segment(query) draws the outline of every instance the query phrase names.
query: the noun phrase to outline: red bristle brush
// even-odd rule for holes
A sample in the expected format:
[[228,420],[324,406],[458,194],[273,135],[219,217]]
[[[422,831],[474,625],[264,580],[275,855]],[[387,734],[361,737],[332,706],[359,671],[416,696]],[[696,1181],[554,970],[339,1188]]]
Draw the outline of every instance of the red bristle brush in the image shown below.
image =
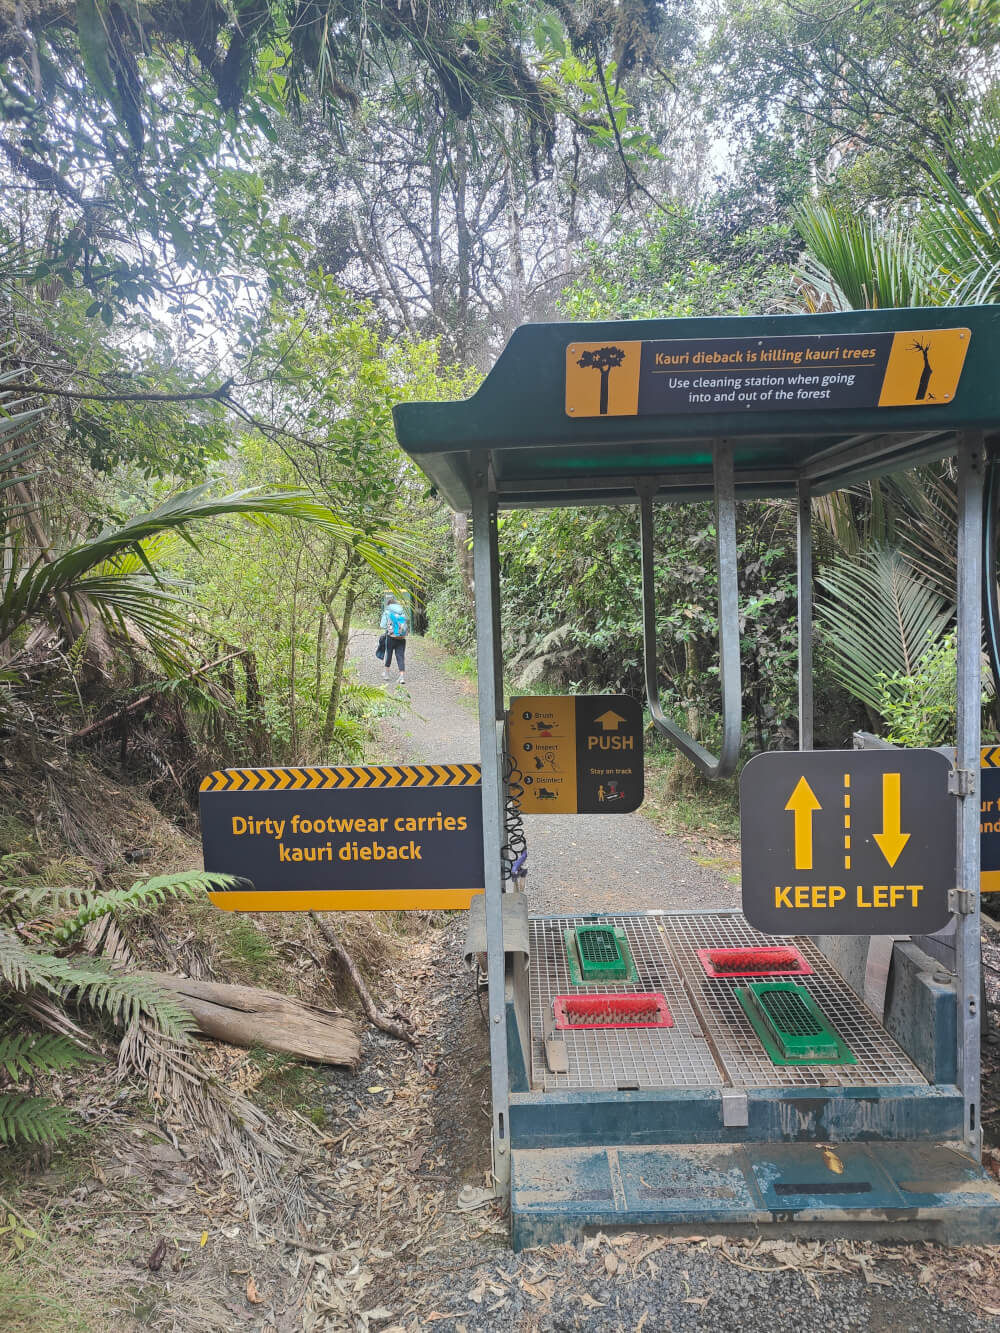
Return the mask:
[[727,948],[710,950],[708,956],[712,966],[717,973],[729,972],[742,973],[755,971],[798,970],[800,965],[798,953],[793,949],[778,947],[769,948]]

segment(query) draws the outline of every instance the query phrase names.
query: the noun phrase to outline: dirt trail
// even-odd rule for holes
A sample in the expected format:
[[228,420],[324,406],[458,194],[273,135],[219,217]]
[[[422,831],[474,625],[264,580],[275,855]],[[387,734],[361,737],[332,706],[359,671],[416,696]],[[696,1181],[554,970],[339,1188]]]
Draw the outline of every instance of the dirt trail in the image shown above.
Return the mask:
[[[596,911],[632,911],[650,909],[709,909],[738,906],[738,891],[718,871],[695,862],[682,842],[658,830],[640,811],[629,815],[535,816],[527,817],[529,910],[534,914],[565,914]],[[477,761],[480,755],[475,685],[446,671],[446,657],[435,645],[414,636],[407,649],[407,694],[390,682],[389,692],[409,699],[409,709],[383,726],[381,758],[441,762]],[[352,657],[366,683],[381,682],[381,665],[374,656],[376,633],[358,630],[352,637]]]
[[[634,1234],[593,1238],[581,1246],[557,1245],[513,1255],[506,1244],[506,1222],[492,1206],[463,1214],[459,1202],[464,1187],[483,1182],[488,1168],[488,1042],[474,987],[460,960],[462,923],[459,918],[428,940],[405,989],[420,1019],[421,1045],[412,1093],[420,1107],[411,1124],[409,1205],[395,1215],[396,1232],[372,1246],[373,1217],[365,1207],[336,1238],[358,1257],[347,1278],[361,1272],[373,1280],[359,1301],[347,1280],[334,1278],[353,1262],[347,1253],[328,1270],[315,1269],[305,1302],[304,1328],[327,1331],[375,1327],[363,1310],[377,1304],[382,1333],[417,1333],[427,1326],[446,1333],[534,1333],[711,1330],[715,1333],[769,1333],[815,1326],[843,1330],[979,1333],[1000,1328],[992,1313],[1000,1303],[1000,1251],[987,1248],[940,1250],[932,1246],[879,1246],[862,1242],[799,1243],[761,1239],[746,1242],[696,1235],[676,1239]],[[529,822],[531,910],[560,912],[607,907],[708,907],[734,905],[737,892],[718,874],[694,862],[680,844],[636,815],[611,818],[535,818]],[[383,762],[471,760],[479,756],[474,686],[448,672],[446,657],[431,644],[415,638],[407,651],[408,709],[383,724],[377,758]],[[369,1034],[361,1075],[333,1078],[332,1114],[345,1091],[378,1080],[354,1105],[363,1110],[371,1156],[362,1159],[377,1179],[387,1158],[398,1165],[399,1121],[373,1106],[397,1080],[391,1071],[410,1062],[379,1035]],[[365,681],[380,681],[372,632],[354,634],[354,656]],[[363,1143],[348,1143],[352,1156],[366,1152]]]

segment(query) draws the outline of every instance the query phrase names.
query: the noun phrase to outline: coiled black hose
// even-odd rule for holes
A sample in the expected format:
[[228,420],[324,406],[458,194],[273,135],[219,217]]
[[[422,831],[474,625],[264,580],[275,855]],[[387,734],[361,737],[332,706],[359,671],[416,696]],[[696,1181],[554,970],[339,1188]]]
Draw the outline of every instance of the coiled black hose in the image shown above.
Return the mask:
[[507,794],[504,816],[504,841],[501,851],[502,875],[505,880],[522,881],[526,876],[527,843],[520,806],[520,799],[523,794],[522,773],[512,755],[505,750],[503,756],[503,776]]

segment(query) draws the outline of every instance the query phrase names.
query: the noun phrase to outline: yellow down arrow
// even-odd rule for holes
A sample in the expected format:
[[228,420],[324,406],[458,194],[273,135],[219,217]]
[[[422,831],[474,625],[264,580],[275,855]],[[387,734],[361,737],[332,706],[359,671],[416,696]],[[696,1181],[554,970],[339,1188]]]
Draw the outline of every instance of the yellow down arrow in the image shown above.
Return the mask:
[[784,809],[794,812],[795,869],[800,870],[813,869],[813,813],[823,808],[803,775],[799,780]]
[[901,773],[882,774],[883,828],[882,833],[874,833],[874,839],[878,845],[890,868],[894,866],[911,835],[901,832]]

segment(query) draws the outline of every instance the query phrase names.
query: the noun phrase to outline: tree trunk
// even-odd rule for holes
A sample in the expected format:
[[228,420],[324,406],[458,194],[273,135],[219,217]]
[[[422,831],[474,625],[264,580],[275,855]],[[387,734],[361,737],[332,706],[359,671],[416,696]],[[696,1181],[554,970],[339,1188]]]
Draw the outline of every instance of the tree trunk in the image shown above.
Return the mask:
[[464,512],[455,512],[452,517],[452,532],[467,602],[470,611],[474,610],[474,561],[469,538],[469,515]]
[[271,739],[267,729],[255,655],[251,649],[243,652],[240,658],[245,677],[245,691],[244,706],[249,725],[248,736],[255,756],[258,760],[271,757]]
[[446,320],[446,297],[444,289],[444,272],[441,211],[442,174],[438,156],[443,146],[440,139],[431,147],[429,196],[429,291],[431,311],[440,329],[445,333],[449,332]]
[[508,242],[508,283],[510,298],[510,326],[508,334],[521,325],[524,319],[525,289],[525,274],[522,241],[522,227],[517,205],[519,194],[514,176],[513,161],[510,153],[507,158],[505,177]]
[[[52,597],[52,603],[65,637],[67,649],[72,647],[78,639],[85,635],[83,659],[88,668],[105,679],[109,678],[114,659],[114,650],[103,621],[85,596],[79,595],[73,600],[59,592]],[[39,556],[47,564],[52,564],[51,542],[39,519],[37,501],[23,482],[14,482],[12,491],[22,510],[22,518],[33,540],[39,549]]]
[[354,569],[348,576],[344,607],[340,623],[337,627],[337,651],[322,737],[323,743],[328,746],[332,738],[339,708],[353,608],[357,595],[357,587]]
[[315,699],[318,708],[322,698],[323,659],[326,634],[326,613],[321,613],[319,619],[317,630],[315,656]]
[[297,649],[297,602],[299,590],[299,576],[301,560],[304,547],[300,547],[296,558],[294,579],[292,586],[290,636],[289,705],[290,739],[292,761],[297,762],[299,758],[298,725],[298,713],[296,693],[297,661],[298,656]]
[[700,727],[700,718],[697,700],[698,678],[699,667],[696,642],[692,637],[685,640],[685,654],[687,709],[687,729],[690,736],[695,739],[699,739]]
[[200,1034],[243,1047],[263,1047],[267,1050],[294,1055],[319,1063],[356,1067],[360,1059],[359,1027],[350,1017],[272,992],[251,987],[198,980],[172,974],[142,973],[148,978],[174,994],[179,1002],[192,1016]]
[[472,340],[470,316],[471,266],[471,239],[467,216],[467,153],[466,130],[463,122],[457,120],[454,130],[455,139],[454,168],[455,185],[454,192],[457,233],[457,256],[458,278],[455,343],[455,359],[462,365],[467,361]]

